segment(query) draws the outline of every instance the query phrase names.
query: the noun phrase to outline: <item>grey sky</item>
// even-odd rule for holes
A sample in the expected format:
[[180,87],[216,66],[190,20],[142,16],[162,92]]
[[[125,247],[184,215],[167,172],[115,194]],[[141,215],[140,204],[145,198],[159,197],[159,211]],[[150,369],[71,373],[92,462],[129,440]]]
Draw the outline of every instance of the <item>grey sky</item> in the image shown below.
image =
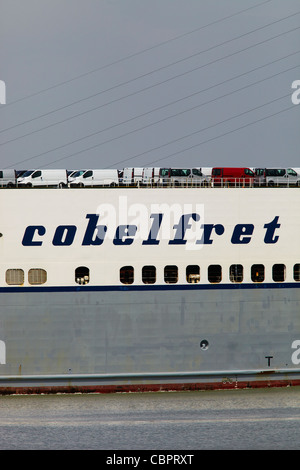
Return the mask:
[[6,105],[0,105],[0,167],[21,169],[38,168],[122,168],[128,166],[283,166],[300,167],[300,106],[292,103],[292,82],[300,79],[300,0],[21,0],[0,0],[0,79],[6,82]]

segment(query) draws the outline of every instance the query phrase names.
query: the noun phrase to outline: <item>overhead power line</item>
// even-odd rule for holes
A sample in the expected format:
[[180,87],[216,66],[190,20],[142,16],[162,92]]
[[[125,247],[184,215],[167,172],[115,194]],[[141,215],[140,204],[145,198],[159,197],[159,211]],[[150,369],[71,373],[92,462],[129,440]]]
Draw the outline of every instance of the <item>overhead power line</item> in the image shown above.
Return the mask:
[[[197,134],[205,131],[224,123],[245,115],[251,112],[264,107],[287,97],[290,97],[290,93],[253,108],[211,125],[184,136],[178,138],[158,146],[117,162],[112,163],[111,166],[115,166],[125,162],[130,161],[137,158],[175,143],[180,141],[191,137]],[[181,150],[181,153],[194,147],[221,137],[256,123],[279,114],[290,109],[297,108],[293,105],[290,107],[272,114],[263,118],[257,119],[251,123],[249,123],[236,129],[216,137],[209,139],[209,140],[193,146],[186,149]],[[56,163],[94,149],[98,147],[103,144],[97,144],[90,147],[71,154],[55,160],[43,165],[44,168],[54,163]],[[40,156],[44,155],[52,151],[52,150],[39,155]]]
[[[158,150],[169,145],[180,141],[184,139],[189,138],[199,133],[203,132],[212,128],[216,126],[232,120],[268,105],[285,98],[290,96],[290,92],[289,94],[282,96],[264,104],[243,112],[214,124],[201,129],[190,134],[179,138],[146,151],[134,156],[115,163],[112,165],[115,166],[127,162],[151,152]],[[273,113],[270,115],[263,118],[257,119],[250,123],[244,125],[220,135],[211,138],[187,148],[171,154],[166,157],[157,160],[146,164],[149,165],[156,162],[160,161],[171,156],[179,154],[196,147],[212,141],[225,136],[232,133],[245,128],[256,123],[257,123],[286,111],[297,107],[293,105],[280,111]]]
[[[187,57],[179,60],[167,65],[141,75],[135,78],[96,93],[85,98],[80,99],[56,109],[40,115],[20,123],[16,124],[5,129],[0,130],[0,133],[2,133],[28,123],[47,116],[70,107],[74,105],[100,95],[107,92],[128,84],[157,72],[191,58],[241,38],[275,24],[289,18],[300,14],[300,11],[284,18],[275,21],[234,38],[216,45]],[[163,84],[192,72],[230,57],[267,42],[294,31],[300,28],[299,26],[278,34],[272,37],[225,56],[214,60],[208,63],[194,68],[172,77],[129,94],[123,97],[113,100],[101,106],[106,106],[126,98],[130,97],[159,85]]]
[[[261,79],[251,84],[249,84],[235,90],[214,98],[205,102],[174,114],[170,116],[166,117],[149,124],[140,127],[131,131],[125,133],[116,137],[111,138],[98,144],[97,147],[114,141],[145,129],[161,123],[170,119],[191,111],[199,108],[203,106],[227,97],[258,84],[275,77],[294,69],[300,67],[300,64],[290,68],[272,75],[263,79]],[[59,150],[68,146],[99,134],[105,130],[101,130],[92,133],[55,148],[16,163],[14,164],[17,165],[27,162],[35,158],[37,158],[51,152]]]
[[[231,134],[237,131],[241,130],[270,118],[280,114],[288,111],[292,109],[296,109],[296,108],[295,104],[294,106],[290,106],[272,114],[256,120],[239,127],[235,129],[231,130],[219,135],[205,140],[197,144],[195,144],[189,147],[173,153],[161,158],[155,160],[144,165],[145,166],[151,165],[158,162],[166,159],[167,158],[172,157],[179,154],[193,149],[210,142],[226,136]],[[124,160],[127,161],[129,160]]]
[[77,80],[100,71],[123,62],[155,49],[177,40],[209,27],[227,20],[244,13],[250,10],[258,8],[274,0],[267,0],[258,4],[239,11],[227,16],[209,23],[200,27],[169,39],[161,42],[157,44],[136,52],[128,55],[124,57],[111,62],[95,69],[89,71],[67,80],[61,82],[39,91],[18,99],[6,105],[6,108],[11,105],[15,104],[19,102],[33,97]]
[[[157,111],[163,109],[172,105],[210,90],[216,87],[224,84],[236,79],[273,64],[292,56],[299,54],[300,51],[296,51],[292,53],[263,65],[257,67],[248,71],[225,80],[217,84],[211,86],[199,91],[178,99],[171,102],[148,111],[133,117],[125,120],[121,122],[107,127],[90,135],[87,135],[86,138],[96,134],[104,132],[128,123]],[[104,106],[103,104],[98,106],[57,122],[48,125],[43,127],[1,143],[0,142],[0,146],[5,145],[23,138],[34,134],[66,122],[84,115],[99,109]],[[262,80],[263,81],[277,75],[274,75]],[[296,67],[292,67],[290,70]]]

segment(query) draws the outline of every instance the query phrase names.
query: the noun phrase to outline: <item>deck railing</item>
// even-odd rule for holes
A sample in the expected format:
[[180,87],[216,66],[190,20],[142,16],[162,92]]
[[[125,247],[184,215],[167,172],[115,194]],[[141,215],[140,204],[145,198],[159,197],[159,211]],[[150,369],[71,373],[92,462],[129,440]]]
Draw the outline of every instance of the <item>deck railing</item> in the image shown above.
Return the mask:
[[[174,179],[176,178],[165,178],[158,180],[150,180],[146,182],[141,181],[129,182],[123,183],[121,179],[119,183],[103,184],[96,182],[89,182],[86,186],[73,184],[71,186],[70,183],[61,185],[59,187],[68,188],[120,188],[254,188],[252,187],[259,188],[272,187],[276,188],[296,187],[300,187],[300,180],[297,182],[291,182],[287,179],[286,181],[269,181],[257,180],[253,178],[212,178],[208,176],[202,179],[186,178]],[[53,185],[43,186],[31,186],[19,185],[16,183],[15,185],[5,186],[0,186],[1,189],[25,188],[27,189],[58,187]]]

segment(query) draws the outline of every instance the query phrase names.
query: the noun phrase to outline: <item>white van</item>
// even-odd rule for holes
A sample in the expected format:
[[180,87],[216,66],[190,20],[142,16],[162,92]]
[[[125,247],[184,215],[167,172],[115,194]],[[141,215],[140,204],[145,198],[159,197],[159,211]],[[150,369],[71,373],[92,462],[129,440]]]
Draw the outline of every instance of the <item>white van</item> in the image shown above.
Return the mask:
[[34,170],[29,170],[22,174],[23,175],[17,179],[18,188],[19,187],[67,187],[67,173],[66,169],[38,169]]
[[142,182],[143,172],[143,168],[139,167],[128,167],[123,169],[123,176],[122,183],[126,185],[130,185],[133,184],[135,185]]
[[150,167],[148,168],[144,168],[143,170],[142,179],[142,183],[145,185],[150,185],[154,184],[155,186],[159,180],[159,172],[160,168],[156,167]]
[[211,177],[212,171],[212,167],[202,167],[200,168],[203,175],[207,177]]
[[255,168],[255,179],[254,181],[256,186],[283,186],[281,185],[288,186],[300,186],[300,174],[295,171],[294,169],[290,168],[284,169],[286,168]]
[[16,186],[16,171],[13,169],[3,169],[5,170],[0,170],[0,187],[12,187]]
[[195,186],[202,186],[208,185],[209,181],[209,177],[203,175],[200,168],[160,168],[160,172],[159,184],[163,186],[178,186],[182,185]]
[[119,184],[118,171],[117,169],[90,169],[88,170],[80,170],[76,172],[69,177],[69,187],[85,187],[116,186]]

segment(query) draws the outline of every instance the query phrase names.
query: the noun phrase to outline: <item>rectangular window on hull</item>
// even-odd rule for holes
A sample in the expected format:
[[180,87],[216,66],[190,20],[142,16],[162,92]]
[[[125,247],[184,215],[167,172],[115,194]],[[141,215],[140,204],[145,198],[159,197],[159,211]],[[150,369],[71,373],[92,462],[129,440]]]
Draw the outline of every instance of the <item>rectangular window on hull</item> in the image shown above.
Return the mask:
[[120,281],[124,284],[132,284],[134,280],[134,268],[131,266],[125,266],[120,269]]
[[264,272],[264,265],[260,264],[256,264],[251,266],[251,278],[253,282],[263,282],[264,280],[265,275]]
[[178,267],[174,265],[168,265],[170,266],[165,266],[164,271],[164,279],[166,283],[177,283],[178,279]]
[[8,269],[6,272],[6,283],[9,285],[20,285],[24,284],[24,271],[21,269]]
[[156,281],[156,270],[155,266],[144,266],[142,269],[142,279],[143,283],[148,284],[154,284]]
[[219,283],[222,279],[222,269],[220,265],[210,265],[208,268],[208,281],[211,283]]
[[285,281],[285,275],[286,269],[284,264],[274,264],[272,268],[272,277],[275,282],[281,282]]
[[75,282],[82,285],[89,283],[90,277],[90,275],[89,268],[88,268],[84,266],[80,266],[75,269]]
[[235,283],[242,282],[243,280],[243,266],[239,264],[235,264],[230,266],[230,273],[229,271],[230,277],[230,281]]
[[198,283],[200,280],[200,267],[197,265],[190,265],[186,267],[186,279],[188,283]]
[[300,281],[300,263],[298,263],[294,265],[293,274],[295,282],[296,281]]
[[43,269],[33,268],[35,269],[30,269],[28,273],[28,280],[29,284],[34,285],[44,284],[47,280],[47,272]]

